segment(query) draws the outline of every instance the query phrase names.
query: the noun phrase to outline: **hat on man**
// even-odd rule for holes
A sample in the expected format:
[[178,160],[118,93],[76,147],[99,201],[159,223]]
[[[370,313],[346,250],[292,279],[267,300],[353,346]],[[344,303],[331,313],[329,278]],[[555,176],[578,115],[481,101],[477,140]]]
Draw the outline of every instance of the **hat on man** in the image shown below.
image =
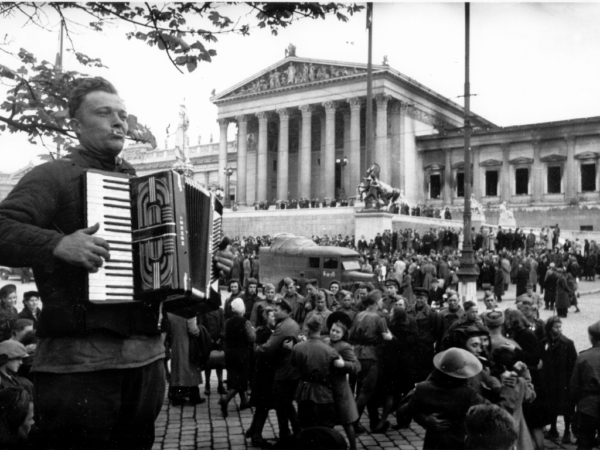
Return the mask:
[[600,321],[598,321],[588,327],[588,331],[589,335],[590,335],[596,339],[600,339]]
[[319,315],[315,314],[309,318],[306,324],[306,325],[309,330],[314,332],[322,330],[323,326],[323,318]]
[[249,278],[248,281],[248,285],[258,285],[258,281],[254,278]]
[[490,311],[485,311],[483,314],[484,321],[486,326],[494,328],[501,326],[504,322],[504,315],[503,311],[497,310],[492,310]]
[[415,287],[414,292],[415,296],[422,296],[429,297],[429,293],[428,289],[420,287],[416,288]]
[[238,298],[234,299],[231,304],[232,311],[242,315],[245,313],[245,305],[242,299]]
[[436,355],[433,360],[435,368],[444,373],[452,377],[462,379],[467,379],[473,377],[482,371],[482,363],[472,354],[466,350],[453,347]]
[[385,286],[395,285],[398,290],[400,289],[400,285],[398,281],[397,280],[393,278],[390,278],[385,281]]
[[463,305],[463,308],[465,312],[467,311],[474,306],[478,305],[475,302],[471,301],[465,301]]
[[7,340],[0,343],[0,365],[4,364],[10,360],[19,359],[24,358],[28,356],[27,350],[23,344],[17,341],[13,340]]
[[294,282],[292,278],[286,277],[283,281],[285,286],[288,287],[294,284]]
[[555,268],[555,263],[553,262],[549,264],[549,268]]
[[533,301],[532,301],[531,297],[526,294],[522,294],[516,298],[516,302],[519,303],[519,302],[522,303],[526,304],[533,305]]

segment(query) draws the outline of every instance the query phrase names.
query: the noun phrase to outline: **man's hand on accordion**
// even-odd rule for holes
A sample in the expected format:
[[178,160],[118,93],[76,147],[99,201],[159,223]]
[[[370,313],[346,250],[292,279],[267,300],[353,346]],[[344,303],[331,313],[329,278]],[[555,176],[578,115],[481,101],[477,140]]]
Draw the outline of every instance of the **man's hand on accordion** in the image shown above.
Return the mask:
[[233,266],[234,255],[230,252],[230,240],[228,237],[224,237],[221,242],[219,246],[219,250],[215,254],[213,260],[215,264],[220,276],[226,276],[230,273]]
[[110,260],[109,245],[104,239],[93,236],[98,230],[100,225],[97,222],[94,226],[79,230],[71,234],[64,237],[55,248],[53,252],[55,257],[73,265],[83,267],[92,273],[97,272],[99,267],[103,266],[104,260]]

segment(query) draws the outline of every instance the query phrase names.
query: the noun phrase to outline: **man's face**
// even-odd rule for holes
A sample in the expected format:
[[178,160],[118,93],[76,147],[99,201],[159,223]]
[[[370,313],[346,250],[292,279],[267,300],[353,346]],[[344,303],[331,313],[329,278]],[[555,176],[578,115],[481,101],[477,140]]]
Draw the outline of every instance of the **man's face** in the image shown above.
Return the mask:
[[287,311],[283,309],[280,306],[276,305],[274,309],[274,316],[276,321],[280,321],[283,320],[288,317],[288,315]]
[[399,298],[395,303],[395,306],[403,308],[405,308],[405,302],[403,298]]
[[286,289],[289,294],[293,294],[295,291],[295,286],[292,282],[292,284],[286,286]]
[[481,354],[482,349],[482,345],[480,337],[472,337],[467,340],[466,345],[466,349],[473,354],[477,356]]
[[248,287],[248,291],[250,295],[252,295],[256,294],[257,290],[257,285],[253,284],[250,284]]
[[101,91],[94,91],[85,96],[71,123],[73,129],[77,135],[82,146],[98,153],[106,153],[116,157],[123,148],[128,128],[126,120],[128,115],[123,102],[117,95]]
[[349,295],[347,295],[347,296],[343,298],[341,303],[344,308],[350,308],[352,303],[352,297]]
[[331,292],[335,295],[336,294],[339,292],[339,285],[337,284],[332,284],[330,287]]
[[423,305],[427,304],[427,296],[425,295],[417,295],[416,298],[416,304],[420,306],[425,306]]
[[325,308],[325,303],[326,303],[324,298],[318,298],[315,303],[316,310],[319,311],[323,311]]
[[366,298],[367,294],[367,289],[365,288],[360,288],[362,289],[358,289],[358,292],[357,290],[359,300]]
[[317,290],[314,286],[310,285],[307,285],[307,291],[308,293],[313,295],[317,295],[318,291]]
[[266,299],[269,301],[273,301],[275,295],[275,291],[274,288],[268,288],[265,292]]
[[473,306],[466,311],[466,315],[469,320],[473,321],[477,319],[478,313],[478,308],[475,304],[475,306]]
[[448,300],[449,309],[454,310],[458,309],[458,298],[456,297],[450,297]]
[[517,309],[521,311],[521,312],[526,318],[530,318],[532,316],[533,310],[532,306],[528,304],[522,303],[517,304]]
[[396,295],[397,293],[397,286],[394,284],[390,284],[386,286],[388,294],[391,295]]
[[31,297],[29,300],[25,301],[25,304],[28,309],[33,312],[38,308],[39,304],[39,298],[37,297]]
[[33,325],[31,325],[24,327],[23,330],[16,332],[15,332],[14,336],[20,343],[22,339],[27,333],[34,331],[33,330]]
[[234,282],[230,284],[231,293],[234,294],[234,295],[239,293],[239,284],[236,282]]
[[486,306],[486,308],[491,310],[495,308],[496,306],[496,299],[495,301],[494,297],[487,297],[485,298],[484,299],[484,303]]

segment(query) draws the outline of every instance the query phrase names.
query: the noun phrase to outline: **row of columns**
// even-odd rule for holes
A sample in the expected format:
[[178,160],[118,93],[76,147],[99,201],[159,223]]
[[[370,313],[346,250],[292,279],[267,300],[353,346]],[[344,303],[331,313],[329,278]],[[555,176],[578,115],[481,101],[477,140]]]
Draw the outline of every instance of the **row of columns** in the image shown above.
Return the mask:
[[[324,110],[321,120],[321,192],[323,197],[335,198],[335,117],[339,102],[327,101],[321,104]],[[360,183],[361,177],[360,115],[361,111],[361,99],[357,97],[346,99],[350,111],[344,115],[345,129],[345,134],[349,131],[349,150],[347,154],[348,162],[348,185],[352,189]],[[301,113],[301,125],[299,153],[299,186],[298,193],[300,198],[311,198],[312,134],[312,117],[316,110],[314,105],[303,105],[298,107]],[[377,114],[374,155],[369,155],[368,165],[373,161],[378,162],[381,168],[380,178],[391,183],[390,172],[390,152],[387,147],[387,108],[390,97],[386,95],[378,95],[374,97],[377,105]],[[277,199],[287,200],[289,188],[289,128],[290,108],[276,109],[279,120],[279,130],[277,176]],[[256,193],[256,201],[267,201],[267,171],[268,167],[267,126],[270,112],[265,111],[254,114],[258,120],[257,174]],[[234,118],[238,125],[237,201],[241,204],[247,204],[247,180],[248,158],[247,153],[248,115],[241,115]],[[230,118],[218,119],[220,130],[219,165],[219,183],[224,186],[226,181],[224,172],[227,162],[227,130]]]

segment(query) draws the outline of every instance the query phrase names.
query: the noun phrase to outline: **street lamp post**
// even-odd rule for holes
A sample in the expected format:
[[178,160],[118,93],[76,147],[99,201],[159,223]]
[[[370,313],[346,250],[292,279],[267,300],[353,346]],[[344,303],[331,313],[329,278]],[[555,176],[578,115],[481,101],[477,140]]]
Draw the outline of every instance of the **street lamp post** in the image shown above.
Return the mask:
[[345,167],[348,163],[348,158],[344,156],[341,157],[343,158],[337,158],[336,160],[336,164],[340,166],[341,170],[340,176],[341,178],[341,184],[340,197],[344,197],[346,192],[345,193],[344,173],[344,169]]
[[230,178],[234,171],[234,169],[228,166],[224,170],[224,172],[226,176],[225,193],[224,192],[225,198],[224,205],[227,209],[231,207],[230,192]]
[[470,140],[471,136],[470,113],[470,84],[469,71],[470,55],[469,50],[470,30],[470,4],[465,2],[465,76],[464,97],[465,101],[464,114],[464,196],[463,233],[464,237],[459,270],[457,273],[459,280],[459,297],[462,302],[469,301],[473,301],[477,302],[476,287],[476,282],[478,274],[475,268],[475,264],[473,254],[471,228],[471,157]]

